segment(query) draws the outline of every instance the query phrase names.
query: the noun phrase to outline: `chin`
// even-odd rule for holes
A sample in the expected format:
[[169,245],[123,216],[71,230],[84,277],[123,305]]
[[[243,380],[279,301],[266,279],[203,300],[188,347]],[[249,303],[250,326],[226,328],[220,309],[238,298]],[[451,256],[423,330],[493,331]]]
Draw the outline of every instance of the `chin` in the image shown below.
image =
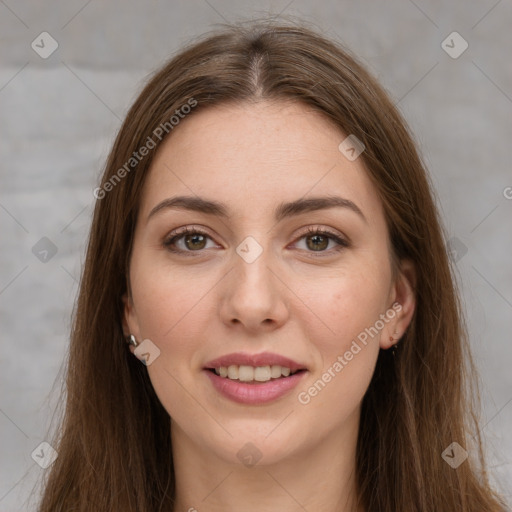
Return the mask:
[[224,435],[217,445],[212,445],[212,437],[208,438],[206,448],[210,446],[211,451],[219,458],[230,464],[243,465],[247,467],[260,466],[271,466],[289,458],[299,451],[301,446],[301,440],[299,434],[286,429],[279,432],[279,422],[272,422],[272,427],[258,428],[254,426],[242,429],[232,430],[226,424],[226,429],[234,436],[227,439]]

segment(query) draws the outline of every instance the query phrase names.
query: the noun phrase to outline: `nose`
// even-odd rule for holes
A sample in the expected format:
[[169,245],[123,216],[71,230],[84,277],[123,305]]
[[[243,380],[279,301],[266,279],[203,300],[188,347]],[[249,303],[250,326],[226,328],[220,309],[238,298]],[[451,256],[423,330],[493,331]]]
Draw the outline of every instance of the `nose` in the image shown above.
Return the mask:
[[277,269],[277,265],[270,260],[269,250],[265,249],[255,261],[249,262],[245,260],[237,254],[234,255],[234,266],[223,281],[220,313],[223,322],[230,327],[236,326],[240,329],[253,333],[261,331],[267,332],[277,329],[285,323],[289,316],[288,289]]

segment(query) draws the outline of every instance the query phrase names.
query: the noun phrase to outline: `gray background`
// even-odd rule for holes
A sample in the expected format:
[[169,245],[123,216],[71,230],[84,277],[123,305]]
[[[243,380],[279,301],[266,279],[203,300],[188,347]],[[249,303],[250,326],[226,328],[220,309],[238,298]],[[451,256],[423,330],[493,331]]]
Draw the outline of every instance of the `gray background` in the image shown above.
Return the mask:
[[[460,1],[452,2],[410,0],[376,1],[289,1],[261,2],[256,9],[250,1],[202,0],[163,2],[78,0],[55,2],[0,0],[0,107],[1,125],[0,148],[1,182],[0,197],[1,247],[0,286],[2,349],[0,415],[0,512],[34,509],[25,502],[35,481],[43,471],[31,458],[32,451],[46,438],[59,393],[73,307],[94,200],[92,193],[120,122],[148,74],[193,36],[214,28],[215,23],[260,17],[268,13],[304,17],[327,35],[347,45],[362,59],[390,93],[412,127],[437,189],[441,211],[454,251],[475,358],[480,372],[483,398],[482,425],[494,480],[507,496],[512,495],[512,388],[511,384],[512,242],[511,222],[512,200],[511,148],[512,68],[507,57],[512,55],[511,0]],[[60,46],[48,59],[42,59],[30,46],[43,30],[49,32]],[[470,44],[467,50],[455,60],[440,45],[455,30]],[[58,253],[41,262],[32,251],[35,244],[45,236],[55,244]]]

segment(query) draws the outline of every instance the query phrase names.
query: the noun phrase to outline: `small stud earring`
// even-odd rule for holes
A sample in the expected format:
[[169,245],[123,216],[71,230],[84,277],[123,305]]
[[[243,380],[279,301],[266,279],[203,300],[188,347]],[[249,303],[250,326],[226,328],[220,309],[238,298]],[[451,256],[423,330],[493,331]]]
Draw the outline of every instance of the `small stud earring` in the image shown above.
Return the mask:
[[133,345],[136,348],[139,344],[136,340],[135,336],[132,333],[128,338],[127,342],[129,345]]
[[[398,338],[396,343],[391,347],[391,353],[393,356],[394,357],[398,346],[400,342],[400,338]],[[390,338],[390,342],[393,342],[395,339],[395,337],[393,336],[391,337]],[[396,331],[394,334],[398,334]]]

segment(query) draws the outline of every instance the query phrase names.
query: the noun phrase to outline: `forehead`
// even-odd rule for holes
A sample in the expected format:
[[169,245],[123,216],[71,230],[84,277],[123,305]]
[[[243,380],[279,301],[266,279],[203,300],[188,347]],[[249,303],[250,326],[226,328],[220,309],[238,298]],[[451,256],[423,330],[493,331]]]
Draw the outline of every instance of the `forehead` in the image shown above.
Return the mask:
[[381,204],[376,191],[368,176],[361,158],[350,162],[337,147],[347,136],[322,114],[300,103],[262,101],[257,103],[228,104],[205,108],[182,120],[159,149],[151,166],[144,188],[141,206],[141,216],[146,216],[155,204],[173,195],[197,195],[225,203],[231,212],[238,217],[250,216],[252,212],[271,211],[277,203],[295,200],[302,197],[337,194],[358,203],[371,220],[382,216]]

